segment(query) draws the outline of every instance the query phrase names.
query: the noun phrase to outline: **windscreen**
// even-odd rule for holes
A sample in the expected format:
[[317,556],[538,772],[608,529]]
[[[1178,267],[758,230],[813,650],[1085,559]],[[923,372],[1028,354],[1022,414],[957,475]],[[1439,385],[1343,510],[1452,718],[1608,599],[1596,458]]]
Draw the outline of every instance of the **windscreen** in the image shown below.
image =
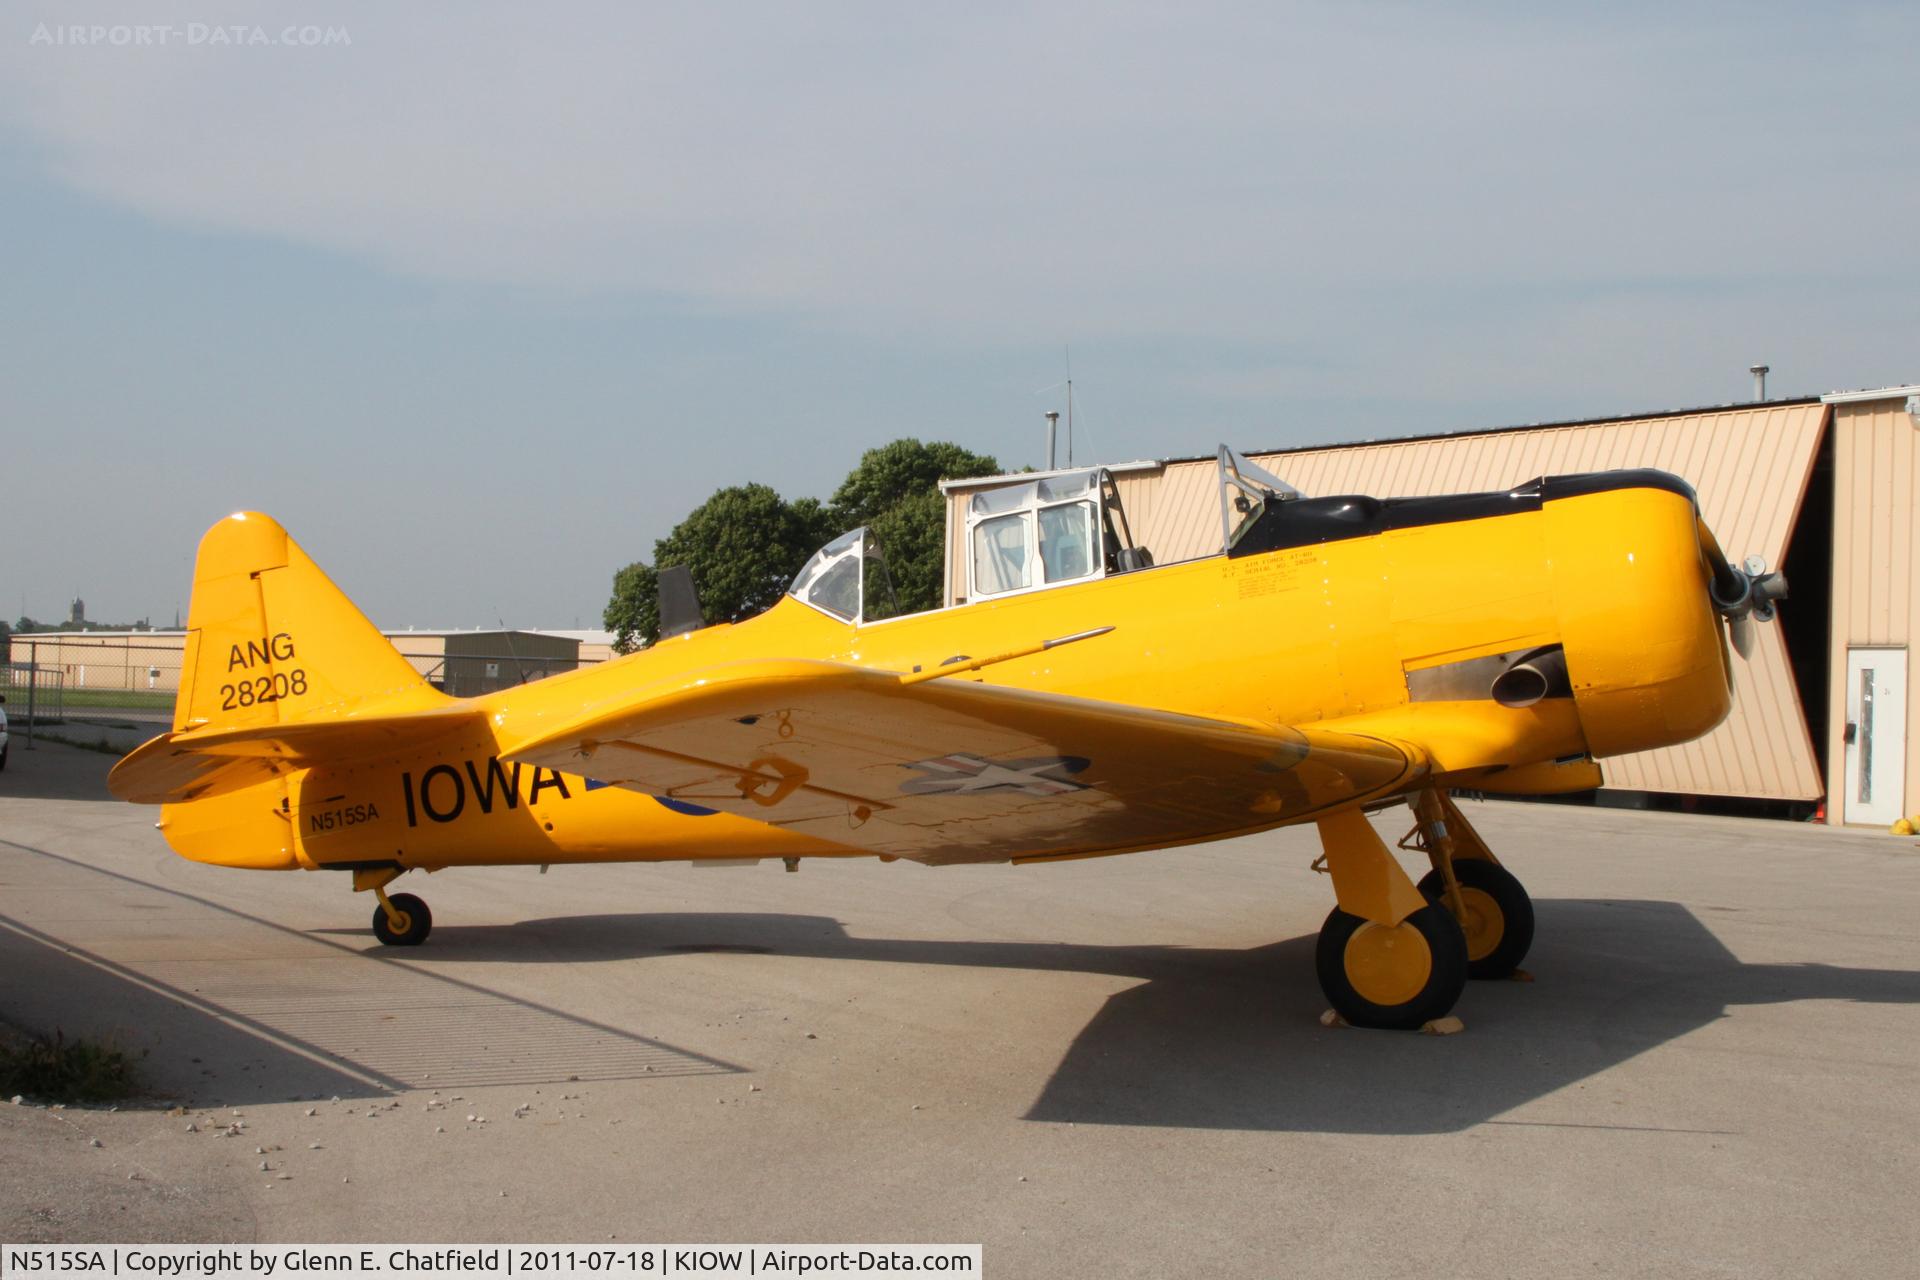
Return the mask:
[[1094,512],[1091,502],[1076,502],[1041,509],[1039,513],[1039,549],[1046,583],[1051,583],[1079,579],[1094,570]]
[[983,595],[1000,593],[1033,585],[1027,550],[1027,525],[1029,517],[1024,512],[985,520],[973,528],[973,580],[976,592]]
[[854,530],[832,541],[813,556],[795,578],[787,594],[848,622],[859,616],[861,589],[861,548],[864,530]]

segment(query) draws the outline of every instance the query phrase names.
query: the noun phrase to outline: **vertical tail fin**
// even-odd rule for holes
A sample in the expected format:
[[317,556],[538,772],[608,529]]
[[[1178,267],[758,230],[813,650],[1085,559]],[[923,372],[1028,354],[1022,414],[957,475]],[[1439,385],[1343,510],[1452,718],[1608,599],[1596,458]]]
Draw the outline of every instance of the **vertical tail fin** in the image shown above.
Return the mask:
[[316,565],[277,522],[259,513],[239,512],[219,522],[202,539],[196,560],[180,691],[175,705],[174,730],[247,727],[378,711],[384,713],[425,707],[443,700]]

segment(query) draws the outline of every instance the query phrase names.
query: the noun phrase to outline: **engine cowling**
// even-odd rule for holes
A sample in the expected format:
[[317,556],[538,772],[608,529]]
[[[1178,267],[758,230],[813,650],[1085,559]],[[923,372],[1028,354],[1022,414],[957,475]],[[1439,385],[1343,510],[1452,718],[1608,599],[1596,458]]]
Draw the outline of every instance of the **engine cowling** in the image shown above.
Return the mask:
[[1695,739],[1721,723],[1732,706],[1731,668],[1722,620],[1710,593],[1711,576],[1703,558],[1695,499],[1684,482],[1662,472],[1643,472],[1647,483],[1553,496],[1543,503],[1550,567],[1571,691],[1591,753],[1601,758],[1674,745]]

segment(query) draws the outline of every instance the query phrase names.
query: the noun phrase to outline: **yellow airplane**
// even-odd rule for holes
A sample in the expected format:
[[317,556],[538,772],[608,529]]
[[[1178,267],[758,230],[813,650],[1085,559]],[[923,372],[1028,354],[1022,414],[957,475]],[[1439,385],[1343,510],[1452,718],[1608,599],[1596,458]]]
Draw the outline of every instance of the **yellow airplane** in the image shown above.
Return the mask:
[[[703,626],[671,574],[662,590],[668,636],[637,654],[484,696],[453,700],[429,686],[270,517],[242,512],[215,524],[199,546],[175,727],[120,760],[108,780],[116,797],[164,806],[159,829],[182,857],[234,867],[343,871],[378,898],[372,929],[384,944],[418,945],[432,926],[425,902],[386,887],[406,871],[473,865],[765,858],[872,856],[925,863],[1034,862],[1150,850],[1315,822],[1337,904],[1320,931],[1315,968],[1332,1006],[1353,1024],[1413,1029],[1450,1011],[1469,978],[1511,974],[1534,934],[1531,900],[1451,802],[1449,789],[1541,795],[1597,786],[1596,758],[1686,742],[1722,721],[1733,693],[1724,617],[1735,640],[1785,592],[1779,575],[1726,561],[1682,479],[1646,469],[1543,478],[1506,492],[1412,499],[1306,497],[1222,447],[1220,552],[1164,565],[1134,543],[1112,479],[1102,469],[1043,474],[971,496],[966,519],[967,604],[900,616],[875,539],[856,529],[817,553],[776,606],[742,624]],[[1365,816],[1403,801],[1415,819],[1406,840],[1431,866],[1416,884]]]

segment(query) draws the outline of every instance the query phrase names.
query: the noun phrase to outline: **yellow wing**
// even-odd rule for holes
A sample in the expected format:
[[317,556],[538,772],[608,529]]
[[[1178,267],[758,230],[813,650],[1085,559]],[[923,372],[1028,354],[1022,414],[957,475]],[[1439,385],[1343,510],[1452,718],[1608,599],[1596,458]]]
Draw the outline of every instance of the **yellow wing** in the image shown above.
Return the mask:
[[1081,856],[1206,840],[1295,821],[1320,810],[1402,790],[1426,770],[1424,753],[1402,744],[1360,735],[1241,724],[983,684],[963,678],[911,681],[889,672],[822,662],[777,660],[716,667],[681,689],[601,710],[502,752],[505,757],[553,767],[680,802],[736,814],[879,853],[933,863]]

